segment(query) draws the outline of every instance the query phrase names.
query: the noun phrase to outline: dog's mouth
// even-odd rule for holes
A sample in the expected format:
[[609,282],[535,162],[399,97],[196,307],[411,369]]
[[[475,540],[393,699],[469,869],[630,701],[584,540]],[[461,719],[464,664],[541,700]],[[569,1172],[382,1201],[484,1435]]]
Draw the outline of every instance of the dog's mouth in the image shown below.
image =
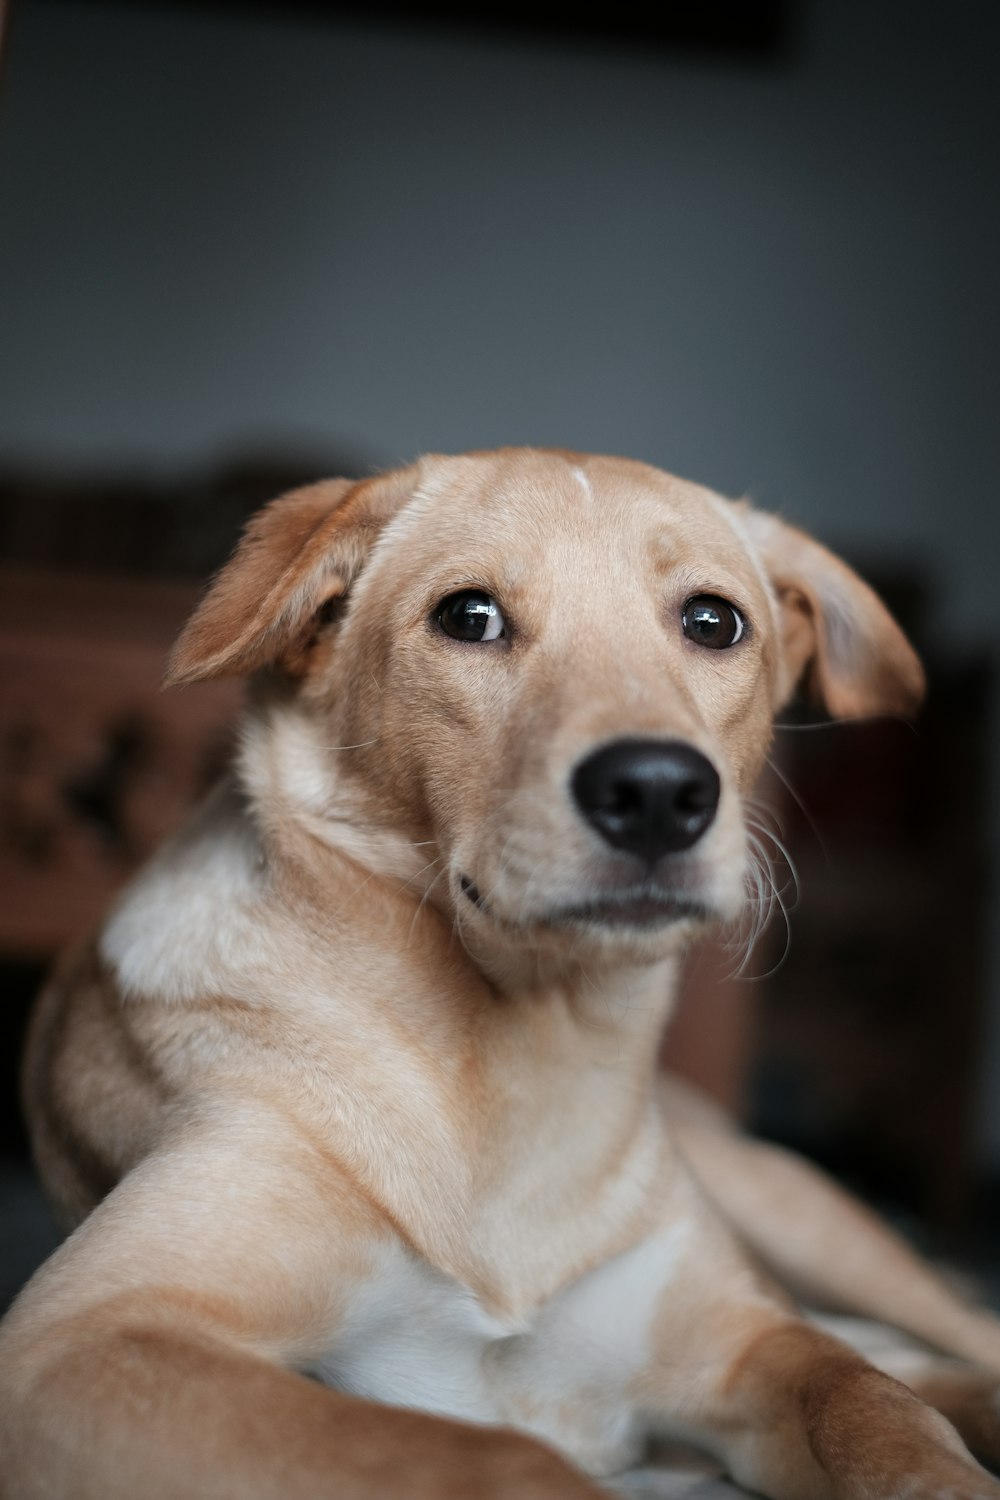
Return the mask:
[[638,889],[621,891],[557,908],[545,916],[543,924],[550,927],[579,924],[621,928],[625,927],[646,929],[683,920],[707,921],[712,914],[704,903],[677,892],[671,892],[656,888],[643,887]]
[[[685,920],[706,922],[714,915],[706,903],[682,893],[651,884],[645,884],[602,894],[584,901],[560,905],[534,917],[530,924],[548,928],[576,926],[645,929]],[[460,890],[479,911],[501,921],[470,878],[461,876]]]
[[487,904],[474,883],[467,877],[463,875],[460,879],[460,887],[462,892],[472,904],[482,911],[488,911]]

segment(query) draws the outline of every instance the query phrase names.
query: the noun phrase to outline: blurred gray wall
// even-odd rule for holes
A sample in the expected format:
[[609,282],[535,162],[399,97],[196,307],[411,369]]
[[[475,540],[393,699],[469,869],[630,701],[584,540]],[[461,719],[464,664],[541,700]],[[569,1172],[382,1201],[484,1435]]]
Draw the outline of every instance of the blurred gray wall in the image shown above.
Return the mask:
[[[167,472],[249,448],[342,446],[380,464],[428,450],[536,441],[633,454],[782,510],[861,555],[935,563],[940,638],[992,645],[1000,631],[996,505],[1000,228],[996,187],[1000,10],[994,5],[805,0],[792,58],[749,68],[703,58],[574,51],[385,28],[92,3],[15,0],[0,119],[0,461],[79,471],[124,464]],[[1000,981],[984,1110],[990,1150],[1000,1164]]]

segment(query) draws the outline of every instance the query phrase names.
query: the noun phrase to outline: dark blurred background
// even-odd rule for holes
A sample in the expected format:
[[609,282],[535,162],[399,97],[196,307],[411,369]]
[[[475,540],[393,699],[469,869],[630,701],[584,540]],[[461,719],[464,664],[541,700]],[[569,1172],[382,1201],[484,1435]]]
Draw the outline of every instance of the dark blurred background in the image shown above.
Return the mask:
[[[993,716],[1000,606],[996,508],[1000,223],[997,194],[1000,10],[986,2],[793,0],[616,6],[601,19],[567,20],[561,7],[16,0],[8,17],[0,85],[0,1302],[53,1240],[29,1171],[17,1104],[17,1059],[29,1000],[54,952],[96,921],[109,896],[223,763],[237,694],[227,687],[160,696],[155,688],[169,640],[249,511],[287,486],[327,473],[360,473],[428,451],[535,442],[631,454],[776,509],[820,534],[881,588],[927,658],[932,694],[920,723],[823,726],[800,712],[779,733],[766,799],[798,870],[797,910],[775,920],[738,977],[741,953],[707,951],[695,966],[670,1053],[763,1132],[809,1150],[931,1244],[990,1259],[1000,1178],[1000,958],[993,891],[1000,777]],[[791,904],[791,877],[775,850],[775,880]]]

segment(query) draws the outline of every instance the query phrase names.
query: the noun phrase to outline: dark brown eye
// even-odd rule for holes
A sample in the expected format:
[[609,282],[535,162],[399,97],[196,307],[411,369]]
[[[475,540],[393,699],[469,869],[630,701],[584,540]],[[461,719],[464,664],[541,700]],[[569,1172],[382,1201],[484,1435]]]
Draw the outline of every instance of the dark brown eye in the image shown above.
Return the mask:
[[682,624],[685,635],[697,644],[713,649],[725,649],[739,641],[744,633],[745,626],[743,618],[733,605],[716,595],[701,595],[691,599],[685,604],[682,614]]
[[495,600],[484,592],[476,590],[465,590],[449,596],[436,608],[435,617],[445,633],[455,639],[467,642],[488,642],[501,637],[505,631],[504,618]]

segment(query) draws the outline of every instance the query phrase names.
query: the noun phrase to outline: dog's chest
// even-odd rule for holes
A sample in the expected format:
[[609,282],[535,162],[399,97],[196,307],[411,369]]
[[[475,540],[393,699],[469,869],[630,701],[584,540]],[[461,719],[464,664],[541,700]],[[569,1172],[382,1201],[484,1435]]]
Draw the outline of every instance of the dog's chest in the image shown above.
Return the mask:
[[382,1253],[376,1275],[354,1290],[334,1344],[315,1372],[330,1384],[395,1405],[410,1406],[483,1422],[499,1420],[494,1399],[483,1369],[483,1353],[494,1343],[510,1335],[511,1329],[484,1309],[474,1293],[396,1246]]
[[424,1263],[399,1246],[385,1252],[376,1275],[355,1291],[331,1349],[314,1370],[328,1384],[376,1400],[476,1422],[515,1425],[555,1444],[591,1473],[612,1473],[639,1459],[645,1436],[635,1412],[631,1391],[635,1376],[648,1360],[650,1332],[657,1290],[667,1281],[675,1252],[674,1235],[660,1233],[586,1275],[518,1321],[491,1315],[473,1291]]

